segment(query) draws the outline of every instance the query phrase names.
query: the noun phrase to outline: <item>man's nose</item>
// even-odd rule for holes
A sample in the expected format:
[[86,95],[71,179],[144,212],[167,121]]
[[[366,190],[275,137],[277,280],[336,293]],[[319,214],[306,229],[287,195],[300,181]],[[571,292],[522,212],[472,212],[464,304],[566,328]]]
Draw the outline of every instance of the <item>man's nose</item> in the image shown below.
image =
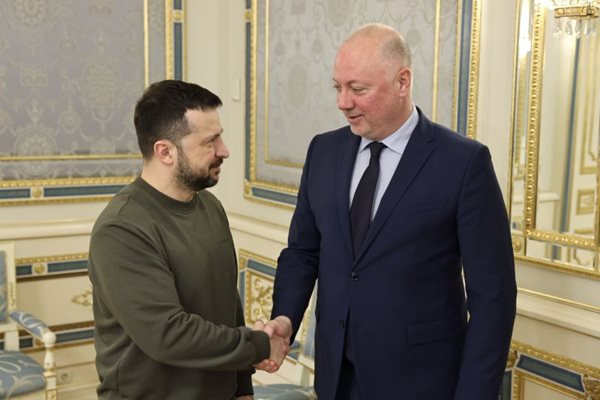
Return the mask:
[[338,92],[337,97],[337,107],[341,110],[347,110],[353,108],[353,101],[352,96],[347,90],[343,89],[342,89]]
[[224,159],[229,157],[230,153],[228,148],[223,140],[220,140],[217,145],[216,151],[215,153],[217,157]]

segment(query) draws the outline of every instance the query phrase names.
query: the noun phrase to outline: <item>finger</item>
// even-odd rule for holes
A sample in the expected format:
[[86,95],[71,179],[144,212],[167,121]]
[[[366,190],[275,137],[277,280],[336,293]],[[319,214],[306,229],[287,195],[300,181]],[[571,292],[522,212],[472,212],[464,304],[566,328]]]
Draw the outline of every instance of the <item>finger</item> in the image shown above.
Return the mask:
[[264,330],[264,327],[265,325],[263,321],[259,319],[254,324],[253,328],[256,330]]
[[276,327],[274,327],[272,321],[270,321],[262,328],[270,337],[275,333],[277,332]]

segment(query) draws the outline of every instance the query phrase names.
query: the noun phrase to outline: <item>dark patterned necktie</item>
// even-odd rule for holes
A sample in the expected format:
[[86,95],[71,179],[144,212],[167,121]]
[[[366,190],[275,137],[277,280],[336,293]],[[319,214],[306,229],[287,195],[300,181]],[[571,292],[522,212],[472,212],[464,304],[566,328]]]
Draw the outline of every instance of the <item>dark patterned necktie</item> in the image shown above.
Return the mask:
[[355,192],[350,210],[351,229],[354,254],[357,255],[361,245],[367,233],[371,220],[371,215],[373,207],[373,200],[380,170],[379,159],[382,150],[386,147],[385,144],[378,142],[373,142],[368,145],[371,155],[369,164],[362,176]]

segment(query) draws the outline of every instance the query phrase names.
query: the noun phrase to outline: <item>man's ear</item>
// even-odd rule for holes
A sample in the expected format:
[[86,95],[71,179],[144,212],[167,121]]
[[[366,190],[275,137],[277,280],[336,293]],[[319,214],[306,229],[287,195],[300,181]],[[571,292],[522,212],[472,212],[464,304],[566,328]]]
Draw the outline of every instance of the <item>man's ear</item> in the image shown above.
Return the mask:
[[168,140],[159,140],[154,143],[153,149],[154,151],[154,157],[162,163],[166,165],[171,165],[175,163],[177,151],[173,143]]
[[412,82],[412,70],[408,67],[403,67],[398,70],[396,77],[396,81],[397,81],[400,94],[405,95],[409,95],[411,90]]

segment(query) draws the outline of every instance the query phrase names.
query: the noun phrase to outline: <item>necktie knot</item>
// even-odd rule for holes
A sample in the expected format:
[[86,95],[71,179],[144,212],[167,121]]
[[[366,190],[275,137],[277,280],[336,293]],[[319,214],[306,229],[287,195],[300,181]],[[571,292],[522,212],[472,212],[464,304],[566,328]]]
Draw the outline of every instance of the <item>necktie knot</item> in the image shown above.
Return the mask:
[[380,156],[381,152],[386,146],[386,145],[380,142],[373,142],[368,145],[371,155],[371,159],[375,159],[378,160]]

